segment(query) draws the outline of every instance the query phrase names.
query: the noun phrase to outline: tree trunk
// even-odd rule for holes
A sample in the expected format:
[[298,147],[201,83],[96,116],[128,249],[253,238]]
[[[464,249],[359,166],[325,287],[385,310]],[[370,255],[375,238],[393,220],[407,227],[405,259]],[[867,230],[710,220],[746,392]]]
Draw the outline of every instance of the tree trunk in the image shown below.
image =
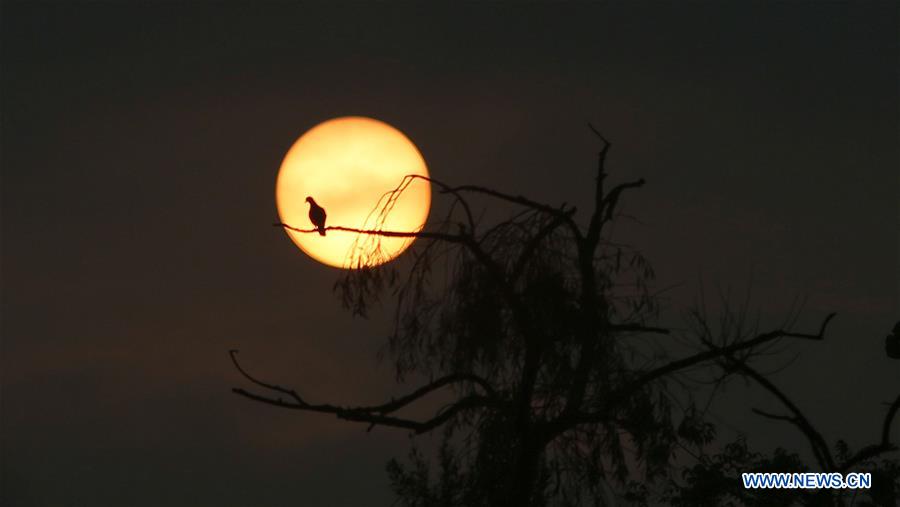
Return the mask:
[[538,470],[543,449],[535,440],[532,431],[528,431],[522,438],[522,444],[514,468],[511,472],[507,488],[507,500],[504,505],[508,507],[536,507],[534,502],[537,492]]

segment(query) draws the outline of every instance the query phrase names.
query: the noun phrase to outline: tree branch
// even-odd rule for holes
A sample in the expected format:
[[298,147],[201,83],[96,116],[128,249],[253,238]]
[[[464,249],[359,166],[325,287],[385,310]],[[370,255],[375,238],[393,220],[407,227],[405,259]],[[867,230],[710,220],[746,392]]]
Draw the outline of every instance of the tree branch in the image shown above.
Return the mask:
[[755,347],[782,337],[787,337],[816,340],[822,340],[828,324],[836,314],[831,312],[824,320],[817,334],[798,333],[782,330],[775,330],[761,334],[752,339],[739,342],[723,347],[711,349],[670,363],[646,373],[634,383],[642,387],[647,383],[661,377],[712,359],[726,356],[738,351]]
[[[533,200],[520,195],[507,194],[490,188],[474,185],[453,186],[429,177],[416,174],[404,175],[404,181],[408,179],[420,179],[431,183],[441,188],[441,193],[454,195],[464,208],[471,232],[474,232],[475,222],[469,204],[462,196],[462,192],[476,193],[485,195],[509,202],[517,204],[555,216],[564,218],[576,234],[580,237],[580,232],[577,226],[571,218],[571,213]],[[403,180],[397,188],[389,193],[395,192],[403,186]]]
[[253,383],[264,388],[285,394],[289,396],[299,404],[306,404],[293,389],[289,389],[278,385],[267,383],[257,379],[249,374],[240,364],[237,359],[237,355],[240,350],[232,349],[228,351],[234,367],[247,379]]
[[819,431],[815,429],[799,408],[773,383],[743,361],[739,361],[727,356],[730,365],[740,372],[753,380],[777,398],[793,415],[789,417],[785,416],[777,416],[753,408],[754,413],[773,419],[786,420],[797,426],[807,439],[820,466],[824,472],[831,472],[835,470],[836,466],[828,445]]
[[[470,234],[454,234],[424,231],[413,232],[401,231],[370,230],[338,226],[329,226],[324,228],[326,232],[330,230],[377,236],[433,239],[463,245],[469,249],[475,256],[492,274],[497,280],[501,287],[505,287],[505,278],[502,269],[491,257],[482,250]],[[318,233],[320,229],[300,229],[284,223],[273,223],[274,227],[279,227],[300,233]]]
[[468,192],[484,194],[495,198],[524,206],[554,216],[567,216],[566,211],[549,205],[543,204],[520,195],[511,195],[488,188],[474,185],[462,185],[454,187],[448,187],[441,192],[449,193]]
[[571,208],[562,215],[557,216],[538,231],[527,243],[522,250],[513,267],[510,276],[510,280],[516,280],[533,254],[542,241],[564,222],[567,217],[571,217],[575,213],[575,208]]
[[608,329],[613,332],[628,332],[647,333],[668,335],[672,332],[670,329],[630,323],[623,323],[621,324],[612,324],[608,326]]
[[798,333],[782,330],[776,330],[760,334],[754,338],[722,347],[709,350],[678,360],[674,361],[645,373],[611,395],[599,410],[589,413],[580,412],[565,414],[551,424],[550,436],[554,436],[578,424],[598,422],[607,417],[610,410],[650,383],[666,376],[709,360],[720,358],[741,350],[748,349],[784,337],[790,337],[817,340],[823,339],[828,324],[836,314],[831,312],[824,320],[817,334]]
[[600,223],[604,223],[612,219],[615,208],[622,192],[629,189],[642,187],[646,181],[642,178],[635,181],[623,183],[614,187],[604,199],[603,218]]
[[233,388],[232,392],[252,400],[282,408],[332,414],[345,421],[368,423],[370,431],[374,426],[384,426],[411,430],[418,434],[426,433],[449,421],[452,417],[463,410],[487,406],[493,404],[486,398],[479,395],[471,395],[461,398],[431,418],[423,421],[401,418],[371,412],[328,405],[312,405],[287,402],[279,398],[273,398],[261,395],[239,388]]
[[[232,392],[252,400],[282,408],[332,414],[343,420],[369,423],[370,427],[380,425],[408,429],[421,433],[429,431],[444,423],[461,410],[501,403],[495,391],[486,380],[473,374],[454,374],[439,378],[407,395],[383,404],[371,406],[347,407],[325,404],[310,404],[300,397],[295,390],[262,381],[249,374],[240,364],[237,359],[238,350],[230,350],[229,354],[236,369],[247,379],[256,385],[289,396],[289,400],[254,393],[241,388],[233,388]],[[467,382],[477,384],[485,390],[486,395],[471,394],[456,401],[430,419],[422,421],[400,418],[386,415],[409,405],[440,388],[452,384]]]
[[756,408],[751,408],[751,411],[761,416],[769,419],[789,422],[796,423],[796,417],[770,413]]
[[603,143],[603,145],[598,153],[597,173],[595,183],[594,210],[591,217],[586,236],[586,240],[590,245],[595,245],[599,237],[603,221],[603,212],[605,196],[603,184],[606,176],[605,169],[605,161],[611,144],[592,124],[588,123],[588,126],[592,131]]
[[894,418],[900,409],[900,396],[899,394],[890,407],[884,421],[882,431],[882,439],[881,443],[887,446],[890,442],[890,433],[892,422]]
[[606,314],[606,305],[597,297],[598,290],[595,275],[594,257],[599,243],[603,225],[611,219],[613,210],[621,192],[628,188],[644,185],[643,179],[637,182],[618,185],[608,194],[604,193],[605,167],[606,157],[612,144],[595,128],[589,122],[588,127],[599,137],[603,144],[598,154],[594,208],[586,235],[582,237],[575,237],[578,248],[578,269],[581,275],[581,289],[580,304],[585,313],[581,331],[580,357],[575,368],[574,377],[566,399],[566,405],[559,417],[560,420],[573,419],[580,412],[587,386],[589,376],[602,346],[603,337],[598,341],[600,329],[606,326],[599,324],[599,316]]
[[840,468],[841,473],[845,472],[855,465],[884,453],[897,450],[897,445],[892,443],[890,439],[890,432],[893,421],[900,409],[900,394],[890,406],[883,422],[881,440],[878,444],[868,446],[861,449],[852,457],[847,460]]
[[[323,229],[326,231],[338,231],[369,235],[388,237],[417,238],[432,239],[461,244],[466,242],[466,236],[454,234],[425,231],[389,231],[373,229],[362,229],[340,226],[328,226]],[[318,233],[320,229],[314,228],[306,229],[302,229],[283,223],[277,222],[272,226],[279,227],[299,233]]]
[[475,225],[474,216],[468,203],[462,196],[459,191],[454,189],[447,184],[429,177],[417,174],[405,175],[399,186],[389,193],[393,193],[401,190],[404,186],[404,182],[407,180],[420,179],[441,187],[443,193],[448,193],[453,194],[463,207],[465,212],[470,231],[470,233],[474,233]]
[[818,442],[814,437],[809,435],[802,422],[796,416],[790,416],[774,414],[752,407],[751,411],[763,417],[774,420],[785,421],[797,426],[807,437],[810,442],[813,453],[816,460],[823,469],[823,470],[827,470],[826,465],[827,462]]

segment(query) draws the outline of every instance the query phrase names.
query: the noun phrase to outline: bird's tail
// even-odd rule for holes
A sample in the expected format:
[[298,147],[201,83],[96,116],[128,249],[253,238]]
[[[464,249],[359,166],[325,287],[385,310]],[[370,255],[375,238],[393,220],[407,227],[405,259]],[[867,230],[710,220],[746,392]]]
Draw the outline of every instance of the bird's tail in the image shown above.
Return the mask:
[[322,236],[326,236],[326,232],[324,226],[320,226],[316,229],[318,229],[318,233]]

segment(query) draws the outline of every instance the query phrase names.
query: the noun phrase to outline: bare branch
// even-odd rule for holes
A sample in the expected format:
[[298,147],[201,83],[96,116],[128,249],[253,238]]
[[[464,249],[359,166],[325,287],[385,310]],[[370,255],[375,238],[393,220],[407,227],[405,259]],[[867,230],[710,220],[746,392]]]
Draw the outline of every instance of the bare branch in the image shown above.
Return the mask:
[[[810,443],[814,454],[823,470],[845,472],[851,467],[861,462],[875,457],[883,453],[896,450],[897,446],[890,442],[890,431],[892,422],[900,406],[900,395],[891,404],[883,422],[881,439],[879,443],[862,448],[842,465],[837,466],[827,443],[823,437],[800,410],[786,395],[764,376],[751,367],[744,361],[737,360],[729,355],[726,359],[729,366],[752,379],[776,397],[786,406],[793,415],[778,415],[753,408],[753,412],[769,419],[786,421],[796,425]],[[823,334],[832,314],[823,323],[818,336]],[[807,339],[810,335],[798,335]]]
[[419,434],[433,430],[450,420],[456,414],[464,410],[492,405],[492,402],[483,396],[477,395],[471,395],[464,397],[453,403],[433,417],[424,421],[419,421],[384,415],[376,412],[339,407],[331,405],[314,405],[294,403],[253,393],[240,388],[233,388],[232,392],[255,401],[283,408],[332,414],[340,419],[355,422],[361,422],[369,424],[370,428],[377,425],[411,430]]
[[564,211],[549,205],[540,203],[520,195],[511,195],[488,188],[474,185],[463,185],[459,186],[446,188],[443,192],[451,193],[466,192],[479,193],[537,210],[555,216],[565,215]]
[[560,418],[550,424],[549,436],[552,437],[578,424],[599,422],[605,419],[613,408],[650,383],[664,377],[704,362],[728,356],[739,351],[752,348],[783,337],[789,337],[818,340],[822,340],[828,324],[836,314],[831,312],[823,321],[818,334],[797,333],[783,330],[776,330],[761,334],[752,339],[739,342],[723,347],[714,348],[679,360],[674,361],[645,373],[616,392],[611,395],[599,410],[589,413],[563,413]]
[[670,329],[636,324],[622,323],[624,324],[613,324],[607,327],[611,332],[630,332],[645,333],[669,335],[671,331]]
[[855,465],[884,453],[897,450],[897,445],[892,443],[890,439],[890,432],[893,421],[900,409],[900,394],[890,406],[884,420],[882,428],[881,441],[877,444],[872,445],[862,448],[852,457],[847,460],[840,468],[840,472],[845,472]]
[[305,403],[294,390],[277,385],[264,382],[255,378],[242,368],[237,359],[238,350],[233,349],[228,352],[235,367],[242,375],[253,383],[264,388],[288,395],[298,403],[303,404]]
[[[563,218],[576,235],[580,237],[580,231],[567,210],[555,208],[549,205],[538,202],[520,195],[507,194],[490,188],[474,185],[453,186],[432,178],[416,174],[404,175],[404,180],[420,179],[431,183],[439,187],[441,193],[454,195],[464,208],[470,228],[470,232],[474,232],[475,222],[470,205],[462,196],[462,192],[475,193],[485,195],[509,202],[521,205],[551,215]],[[402,182],[398,189],[402,187]]]
[[635,382],[640,388],[647,383],[664,376],[709,360],[727,356],[735,352],[752,348],[783,337],[789,337],[816,340],[823,339],[827,325],[836,314],[831,312],[824,320],[817,335],[798,333],[782,330],[776,330],[760,334],[754,338],[736,343],[723,347],[715,348],[675,361],[646,373]]
[[763,417],[775,420],[784,421],[794,423],[796,423],[796,418],[792,416],[780,415],[767,412],[756,408],[752,408],[751,411]]
[[603,217],[602,218],[601,223],[611,220],[619,199],[622,192],[629,189],[642,187],[646,181],[642,178],[635,181],[623,183],[614,187],[604,199]]
[[[359,234],[389,237],[416,238],[433,239],[455,243],[466,243],[466,237],[462,235],[425,231],[389,231],[373,229],[362,229],[339,226],[328,226],[323,229],[326,231],[335,231],[350,232]],[[299,233],[319,233],[319,229],[314,228],[308,229],[302,229],[283,223],[277,222],[272,226],[284,228]]]
[[423,397],[428,394],[445,386],[453,384],[466,383],[473,383],[478,385],[484,390],[486,394],[485,398],[499,402],[499,398],[494,390],[486,380],[473,374],[452,374],[437,379],[407,395],[378,406],[360,408],[364,410],[382,413],[389,413],[397,410]]
[[754,409],[755,413],[773,419],[786,420],[797,426],[807,439],[819,464],[825,472],[831,472],[837,468],[827,443],[820,432],[816,430],[798,407],[773,383],[743,361],[735,360],[731,357],[727,357],[730,365],[737,371],[752,379],[758,384],[776,397],[793,415],[789,416],[778,416]]
[[587,124],[590,130],[602,141],[607,145],[610,143],[608,141],[590,122]]
[[605,161],[611,144],[592,124],[588,123],[588,127],[594,132],[603,143],[603,145],[598,153],[597,173],[595,183],[594,210],[590,220],[586,237],[587,242],[592,245],[596,244],[599,237],[603,221],[603,212],[605,196],[603,184],[606,176],[605,169]]
[[[473,254],[492,274],[501,286],[506,286],[503,270],[489,255],[484,252],[470,234],[453,234],[437,232],[421,231],[416,232],[398,231],[372,230],[361,229],[339,226],[327,226],[324,231],[331,230],[349,232],[366,235],[389,237],[422,238],[443,241],[463,245],[469,249]],[[308,233],[319,232],[319,229],[300,229],[284,223],[275,223],[274,226],[300,233]]]
[[[233,363],[238,371],[255,385],[289,396],[289,400],[254,393],[241,388],[233,388],[232,392],[258,402],[289,409],[333,414],[344,420],[408,429],[421,433],[434,429],[450,419],[454,415],[464,409],[500,404],[496,393],[487,381],[473,374],[453,374],[437,379],[407,395],[383,404],[372,406],[346,407],[329,404],[311,404],[302,399],[294,390],[259,380],[248,373],[237,360],[237,350],[229,351]],[[386,415],[400,409],[447,385],[466,382],[477,384],[485,390],[486,395],[473,394],[462,398],[453,403],[430,419],[422,421],[400,418]]]
[[387,194],[395,193],[404,188],[404,183],[408,180],[420,179],[441,187],[443,193],[449,193],[453,195],[462,206],[466,215],[470,232],[474,233],[476,224],[470,205],[462,196],[459,191],[442,182],[429,177],[424,176],[417,174],[409,174],[404,177],[399,186]]

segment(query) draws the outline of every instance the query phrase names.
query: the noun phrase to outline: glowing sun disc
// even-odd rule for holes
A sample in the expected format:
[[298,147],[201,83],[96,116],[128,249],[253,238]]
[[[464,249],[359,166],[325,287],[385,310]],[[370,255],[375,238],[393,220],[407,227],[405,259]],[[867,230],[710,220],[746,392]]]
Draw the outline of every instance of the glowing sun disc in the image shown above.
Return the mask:
[[[311,196],[327,213],[326,226],[339,226],[361,229],[379,228],[383,230],[413,232],[421,229],[428,217],[431,199],[430,183],[419,179],[413,180],[400,196],[382,223],[376,223],[377,211],[372,213],[387,192],[394,190],[407,175],[428,176],[426,164],[418,149],[402,132],[384,122],[364,117],[340,117],[323,122],[304,133],[287,152],[279,171],[276,184],[276,203],[281,222],[300,229],[312,229],[306,197]],[[306,254],[327,265],[348,268],[355,250],[368,239],[352,232],[328,230],[325,236],[314,233],[301,233],[285,229],[291,240]],[[413,239],[380,237],[381,256],[367,259],[370,264],[379,264],[397,257],[412,243]]]

